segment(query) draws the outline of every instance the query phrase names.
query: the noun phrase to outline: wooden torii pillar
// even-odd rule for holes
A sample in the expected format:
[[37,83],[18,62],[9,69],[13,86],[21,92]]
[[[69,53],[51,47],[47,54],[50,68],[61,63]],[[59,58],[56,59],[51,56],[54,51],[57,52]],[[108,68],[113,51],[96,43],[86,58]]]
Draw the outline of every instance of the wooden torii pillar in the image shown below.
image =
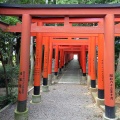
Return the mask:
[[42,91],[44,92],[48,92],[49,91],[48,78],[48,69],[49,55],[49,43],[50,45],[49,41],[50,43],[50,38],[48,37],[43,37],[44,42],[45,40],[45,44],[44,48],[45,46],[44,55],[44,62],[43,75],[43,82]]
[[83,44],[81,53],[82,57],[82,70],[83,74],[82,77],[83,81],[86,81],[86,55],[85,44],[84,46]]
[[91,77],[91,82],[90,91],[93,92],[97,91],[96,86],[96,41],[95,37],[91,37],[90,42],[90,51],[91,59],[90,63],[91,67],[91,71],[90,75]]
[[[32,97],[32,101],[30,102],[34,103],[38,103],[41,102],[40,85],[41,87],[41,73],[42,69],[41,71],[42,65],[42,34],[41,33],[37,33],[36,38],[36,55],[35,60],[34,75],[34,88]],[[43,24],[40,22],[38,22],[38,26],[41,26]]]
[[98,106],[103,105],[104,105],[104,35],[103,34],[99,34],[98,37],[98,82],[97,80],[98,84],[98,89],[97,104]]
[[59,47],[60,46],[56,45],[55,50],[55,59],[54,72],[54,79],[57,79],[58,75],[58,69],[59,65],[58,67],[59,62],[58,64],[59,60],[59,57],[58,59],[59,55]]
[[[114,14],[107,14],[105,17],[105,32],[104,36],[105,34],[104,47],[104,79],[105,87],[104,85],[105,95],[105,112],[104,119],[115,119],[116,115],[115,117],[115,74],[114,74],[115,72],[114,67],[114,34],[115,30],[114,23]],[[113,64],[111,64],[109,63],[113,63]]]
[[52,60],[53,50],[53,46],[50,38],[50,47],[49,58],[48,71],[48,85],[51,85],[52,83]]
[[60,50],[60,62],[59,66],[60,70],[59,68],[59,73],[62,74],[62,61],[63,53],[61,48]]
[[31,22],[31,16],[28,14],[23,14],[22,17],[22,28],[21,43],[20,62],[19,80],[18,87],[18,94],[17,109],[15,111],[15,120],[21,120],[28,119],[28,115],[27,102],[27,97],[28,87],[29,71],[29,63],[30,47],[30,38]]

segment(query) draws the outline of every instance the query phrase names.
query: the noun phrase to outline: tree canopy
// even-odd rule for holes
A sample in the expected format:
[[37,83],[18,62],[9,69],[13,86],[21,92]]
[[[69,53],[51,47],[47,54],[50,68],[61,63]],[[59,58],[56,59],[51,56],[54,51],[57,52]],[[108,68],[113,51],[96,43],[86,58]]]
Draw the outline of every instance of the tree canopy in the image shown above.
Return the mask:
[[115,3],[119,3],[120,1],[120,0],[0,0],[0,3],[9,3],[24,4],[49,4],[47,3],[52,4],[99,4],[112,3],[110,4]]

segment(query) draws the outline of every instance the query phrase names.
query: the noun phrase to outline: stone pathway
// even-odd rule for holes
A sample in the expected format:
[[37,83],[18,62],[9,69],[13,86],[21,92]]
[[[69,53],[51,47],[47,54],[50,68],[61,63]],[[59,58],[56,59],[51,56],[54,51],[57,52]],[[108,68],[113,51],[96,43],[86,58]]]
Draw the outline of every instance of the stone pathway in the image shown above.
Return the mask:
[[[70,62],[67,67],[66,70],[60,80],[60,82],[59,84],[55,84],[51,86],[50,87],[50,92],[45,93],[42,93],[42,98],[41,103],[37,104],[30,104],[31,96],[32,96],[32,92],[29,94],[28,99],[29,118],[29,120],[102,120],[102,112],[93,102],[92,98],[89,92],[88,91],[87,86],[83,85],[80,85],[80,79],[78,62],[74,60]],[[0,114],[0,120],[14,120],[14,110],[16,106],[17,105],[12,105],[11,107],[1,113]],[[68,84],[63,84],[63,83],[67,83]]]
[[69,83],[80,84],[80,81],[82,77],[81,78],[82,74],[81,72],[80,74],[80,68],[77,60],[72,60],[67,67],[66,71],[63,72],[63,75],[60,80],[59,83]]

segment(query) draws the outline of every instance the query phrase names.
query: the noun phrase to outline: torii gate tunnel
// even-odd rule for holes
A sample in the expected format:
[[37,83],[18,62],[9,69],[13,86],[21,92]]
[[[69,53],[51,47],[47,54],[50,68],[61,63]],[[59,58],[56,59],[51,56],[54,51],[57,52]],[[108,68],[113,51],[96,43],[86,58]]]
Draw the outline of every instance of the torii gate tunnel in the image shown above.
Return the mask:
[[[52,61],[53,49],[55,49],[55,69],[54,67],[55,78],[58,74],[58,68],[60,68],[60,72],[68,62],[73,59],[73,54],[78,54],[78,59],[82,70],[83,76],[83,80],[86,80],[86,75],[87,75],[88,86],[90,87],[90,92],[98,91],[97,104],[105,103],[105,112],[103,115],[103,120],[116,120],[117,118],[115,115],[115,91],[114,58],[114,36],[120,36],[120,4],[114,5],[98,5],[100,4],[94,5],[18,5],[4,4],[0,4],[0,15],[17,16],[22,17],[22,23],[18,23],[17,25],[13,26],[8,26],[0,23],[0,27],[7,32],[21,32],[21,42],[20,63],[20,67],[18,89],[18,97],[17,108],[15,111],[15,120],[24,120],[28,119],[28,110],[26,106],[27,102],[27,94],[29,74],[29,64],[30,42],[30,36],[36,36],[36,53],[34,75],[34,91],[32,97],[32,103],[39,103],[41,95],[40,93],[41,77],[42,68],[41,70],[42,62],[42,45],[44,45],[44,57],[43,78],[43,82],[42,91],[49,91],[49,84],[51,84],[52,80],[51,76],[52,72]],[[96,45],[98,48],[98,68],[96,65]],[[86,58],[88,52],[88,74],[86,74]],[[74,24],[82,24],[83,22],[86,26],[74,26]],[[54,24],[54,26],[47,26],[48,22]],[[96,89],[96,79],[98,79],[98,86]],[[87,23],[92,24],[92,26],[87,26]],[[59,26],[60,23],[63,26]],[[60,52],[60,57],[58,56]],[[60,59],[60,63],[58,62]]]

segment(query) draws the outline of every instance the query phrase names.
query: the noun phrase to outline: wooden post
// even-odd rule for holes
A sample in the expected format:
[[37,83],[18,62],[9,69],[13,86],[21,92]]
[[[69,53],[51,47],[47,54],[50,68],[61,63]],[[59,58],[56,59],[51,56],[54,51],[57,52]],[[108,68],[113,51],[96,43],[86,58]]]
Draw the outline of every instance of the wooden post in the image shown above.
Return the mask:
[[64,66],[65,60],[65,53],[63,49],[62,52],[62,68],[66,67]]
[[54,76],[56,80],[58,73],[58,58],[59,50],[58,45],[56,45],[55,54],[55,63],[54,74],[56,76]]
[[59,66],[60,69],[60,73],[62,73],[62,49],[60,49],[60,68]]
[[[32,97],[32,101],[33,103],[37,103],[41,102],[40,88],[41,80],[41,70],[42,56],[42,34],[41,33],[37,33],[36,40],[36,56],[35,61],[34,76],[34,91]],[[42,26],[42,23],[40,22],[39,21],[38,26]]]
[[79,55],[80,62],[80,66],[81,72],[83,72],[82,59],[82,54],[81,50],[79,54],[80,56]]
[[30,53],[30,38],[31,22],[31,16],[28,14],[23,14],[22,17],[22,29],[21,44],[20,60],[20,70],[19,75],[18,90],[18,97],[17,106],[17,110],[15,110],[15,120],[22,119],[20,120],[24,119],[28,119],[28,115],[27,102],[27,97],[28,87],[29,71],[29,67],[30,55],[29,57]]
[[114,25],[114,15],[112,14],[107,14],[105,17],[105,34],[104,49],[104,78],[105,90],[104,88],[105,92],[105,112],[104,119],[108,118],[111,119],[115,119],[115,77],[114,72],[115,74],[114,65],[114,58],[115,60],[114,55],[114,30],[115,32]]
[[85,47],[87,46],[84,45],[81,47],[82,51],[81,50],[82,58],[82,68],[83,72],[82,70],[83,74],[82,79],[84,82],[85,84],[86,80],[86,52]]
[[48,68],[49,54],[49,37],[43,37],[43,39],[45,42],[44,56],[44,62],[43,75],[43,84],[42,88],[43,92],[48,92],[49,91],[48,80]]
[[97,105],[99,106],[100,105],[104,105],[104,38],[103,34],[99,34],[98,37],[98,92]]
[[88,52],[88,70],[87,83],[88,89],[91,85],[91,50],[90,52],[91,48],[90,49],[91,46],[90,45],[91,37],[89,37]]
[[96,63],[96,59],[95,61],[96,57],[96,41],[95,37],[91,37],[90,44],[91,42],[90,46],[91,45],[90,49],[92,50],[90,50],[91,54],[91,89],[90,87],[91,92],[97,91],[96,86],[96,65],[95,67]]
[[52,83],[52,60],[53,50],[53,46],[51,40],[50,43],[50,47],[49,58],[48,71],[48,85],[51,85]]

